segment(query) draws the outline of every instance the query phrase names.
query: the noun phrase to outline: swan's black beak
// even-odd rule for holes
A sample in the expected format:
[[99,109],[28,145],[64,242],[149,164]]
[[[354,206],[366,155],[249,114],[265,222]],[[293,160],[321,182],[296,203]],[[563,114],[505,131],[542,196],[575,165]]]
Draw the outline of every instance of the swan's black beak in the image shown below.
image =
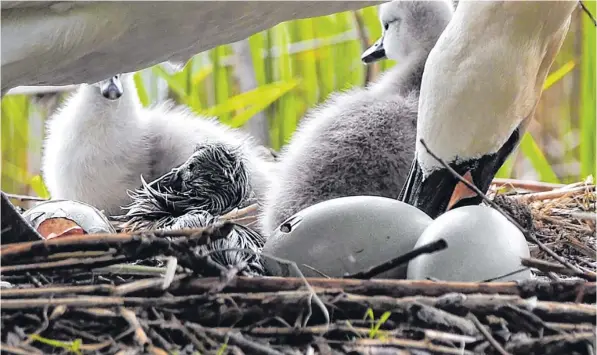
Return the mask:
[[[482,201],[482,197],[469,188],[446,168],[439,168],[424,176],[423,172],[416,156],[411,166],[408,178],[399,196],[399,200],[417,207],[434,219],[449,210],[468,205],[479,205]],[[447,162],[450,167],[471,184],[475,186],[485,195],[495,175],[507,158],[516,147],[520,140],[521,127],[518,127],[511,135],[504,145],[496,152],[492,154],[487,154],[477,158],[472,158],[455,162]],[[424,152],[416,152],[420,154]]]
[[115,76],[111,78],[100,82],[100,91],[102,95],[106,98],[111,100],[115,100],[121,97],[123,93],[123,87],[119,77]]
[[[452,175],[447,169],[443,168],[434,171],[425,178],[416,157],[411,167],[408,179],[399,196],[399,200],[412,205],[420,209],[434,219],[445,212],[451,209],[467,205],[476,205],[482,203],[482,198]],[[483,186],[479,186],[473,177],[473,174],[477,175],[483,172],[478,170],[469,170],[467,166],[457,167],[454,169],[468,181],[474,184],[483,191],[483,187],[488,188],[493,176],[481,178],[484,181]]]
[[361,58],[364,63],[368,64],[387,58],[386,55],[385,50],[383,46],[384,35],[382,35],[380,39],[379,39],[369,48],[363,53]]

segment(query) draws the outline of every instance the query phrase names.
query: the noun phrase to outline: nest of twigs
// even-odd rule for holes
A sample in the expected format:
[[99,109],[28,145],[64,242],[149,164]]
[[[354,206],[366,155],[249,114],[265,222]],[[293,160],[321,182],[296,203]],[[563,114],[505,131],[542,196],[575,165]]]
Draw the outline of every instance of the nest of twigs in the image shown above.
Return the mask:
[[[493,199],[536,239],[530,241],[533,257],[521,262],[539,276],[536,280],[519,283],[510,282],[466,283],[434,281],[275,278],[271,277],[239,277],[235,268],[226,269],[211,260],[189,252],[192,248],[229,235],[234,222],[219,223],[208,228],[180,231],[141,232],[111,235],[76,235],[47,240],[3,245],[1,251],[1,280],[12,285],[1,292],[1,345],[3,353],[22,354],[80,353],[91,354],[391,354],[594,354],[596,330],[595,237],[595,187],[586,183],[565,187],[515,181],[498,181],[494,186],[511,186]],[[227,216],[239,220],[241,214]]]

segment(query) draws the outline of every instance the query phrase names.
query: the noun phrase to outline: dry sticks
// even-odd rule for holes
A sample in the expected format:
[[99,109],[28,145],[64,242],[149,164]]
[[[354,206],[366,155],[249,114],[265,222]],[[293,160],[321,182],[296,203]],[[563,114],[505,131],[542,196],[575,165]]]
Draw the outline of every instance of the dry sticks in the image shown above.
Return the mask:
[[[217,277],[184,279],[187,274],[177,274],[167,291],[177,296],[183,296],[207,293],[216,288],[225,293],[296,291],[304,287],[307,281],[315,291],[327,289],[332,289],[359,295],[372,295],[394,297],[406,297],[423,296],[434,297],[449,293],[472,294],[496,294],[518,296],[523,298],[534,297],[538,299],[565,302],[574,302],[580,294],[584,303],[595,303],[597,283],[575,280],[554,282],[531,280],[516,282],[494,282],[488,283],[394,280],[367,280],[312,278],[248,277],[236,277],[230,281]],[[33,288],[2,290],[2,299],[51,297],[73,294],[84,295],[124,295],[131,292],[154,291],[160,288],[160,278],[148,278],[116,286],[102,284],[78,286],[49,286]]]
[[[2,246],[0,250],[0,255],[3,266],[16,258],[20,259],[45,256],[62,252],[105,249],[109,246],[118,246],[123,247],[141,245],[147,246],[151,245],[167,247],[174,243],[189,243],[193,245],[203,245],[218,239],[224,238],[232,231],[233,223],[226,222],[203,228],[172,231],[168,230],[144,231],[116,234],[90,234],[69,236],[47,240],[43,240],[32,242],[10,244]],[[163,237],[185,237],[178,240],[169,241]]]

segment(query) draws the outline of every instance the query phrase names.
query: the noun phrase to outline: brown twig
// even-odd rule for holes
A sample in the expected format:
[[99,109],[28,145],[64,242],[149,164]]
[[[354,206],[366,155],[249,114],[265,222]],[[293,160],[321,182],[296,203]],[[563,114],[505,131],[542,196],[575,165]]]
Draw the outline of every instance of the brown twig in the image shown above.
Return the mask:
[[12,346],[10,346],[4,343],[0,343],[0,348],[1,350],[11,354],[20,355],[40,355],[44,354],[40,351],[36,349],[32,352],[33,349],[29,349],[25,350],[18,347]]
[[522,189],[537,192],[551,191],[557,188],[566,186],[562,184],[557,184],[549,183],[534,181],[513,179],[501,178],[494,178],[491,184],[498,188],[505,187],[509,187]]
[[201,327],[200,325],[188,322],[188,326],[192,329],[206,333],[222,342],[228,341],[230,344],[235,345],[245,351],[251,353],[269,355],[284,355],[281,352],[261,344],[252,341],[242,336],[242,334],[236,331],[223,333],[212,328]]
[[[511,342],[506,345],[506,349],[515,355],[520,354],[520,355],[533,354],[554,355],[571,353],[565,349],[570,349],[570,345],[582,343],[589,344],[593,343],[595,338],[595,332],[584,332],[582,333],[575,333],[549,336],[538,338],[522,339],[515,342]],[[548,353],[544,349],[549,345],[553,345],[553,350]]]
[[587,280],[591,281],[595,281],[595,275],[589,272],[584,272],[578,273],[560,264],[558,264],[547,261],[534,258],[524,258],[524,256],[521,260],[521,265],[528,267],[532,267],[544,272],[554,272],[566,275],[580,277]]
[[6,258],[19,256],[19,258],[46,256],[54,253],[67,252],[76,247],[78,251],[88,248],[92,250],[101,249],[106,249],[106,246],[117,246],[121,247],[130,244],[141,244],[145,245],[152,244],[168,246],[176,241],[168,241],[163,237],[183,237],[184,242],[191,242],[195,245],[203,245],[218,239],[225,238],[233,228],[233,224],[225,221],[224,223],[204,228],[180,230],[141,231],[129,233],[107,234],[97,234],[75,235],[51,239],[32,242],[18,243],[2,246],[0,249],[0,255],[3,264],[7,262]]
[[578,2],[584,12],[588,15],[590,19],[597,28],[597,21],[593,15],[589,10],[584,4],[581,0],[578,0]]
[[[266,253],[262,253],[257,255],[263,258],[267,258],[276,262],[280,264],[289,266],[298,275],[303,282],[304,285],[310,293],[309,300],[309,311],[310,309],[311,301],[315,302],[322,312],[328,325],[330,321],[330,316],[328,311],[325,305],[319,298],[299,268],[297,264],[293,261],[285,259]],[[249,249],[233,248],[227,248],[225,249],[221,249],[221,251],[238,251],[245,252],[253,254],[257,254],[255,251]],[[308,321],[309,317],[307,317],[304,322],[303,326],[305,326]],[[209,253],[213,253],[213,251]]]
[[[375,339],[359,339],[342,347],[348,352],[355,351],[360,354],[386,354],[384,353],[405,354],[419,353],[426,354],[440,354],[463,355],[473,355],[473,352],[452,347],[437,345],[431,342],[407,339],[385,339],[381,340]],[[407,352],[400,352],[405,349],[412,351]]]
[[[157,289],[155,290],[161,289],[165,278],[150,278],[148,279],[144,279],[117,286],[111,289],[111,294],[117,296],[123,296],[130,293],[138,292],[144,290]],[[173,276],[173,280],[180,281],[188,277],[188,274]]]
[[[247,277],[236,277],[224,285],[222,292],[271,292],[299,290],[307,282],[315,288],[341,290],[345,292],[363,295],[379,295],[395,297],[404,297],[420,295],[433,297],[451,293],[472,294],[490,294],[513,295],[525,298],[536,297],[540,300],[550,300],[557,299],[563,302],[573,302],[579,289],[585,289],[594,292],[584,294],[585,302],[594,303],[596,283],[576,280],[553,282],[529,280],[518,282],[496,282],[486,283],[407,280],[366,280],[344,279],[309,278],[305,279],[272,277],[261,278]],[[102,284],[85,286],[52,286],[36,288],[12,289],[4,289],[1,293],[2,299],[19,298],[33,298],[74,294],[93,294],[106,295],[115,294],[120,295],[131,283],[136,285],[139,280],[118,286],[106,285]],[[222,284],[221,278],[215,277],[191,279],[181,282],[184,275],[178,275],[168,291],[177,295],[187,295],[207,293],[215,288],[220,288]],[[155,290],[159,285],[158,280],[149,279],[149,282],[144,284],[146,288],[136,288],[136,290]]]
[[45,270],[56,270],[82,268],[90,269],[121,263],[127,260],[127,256],[113,256],[110,255],[93,258],[68,259],[50,262],[20,265],[12,265],[0,267],[0,274],[7,275],[28,271],[29,272]]
[[250,214],[257,211],[259,207],[258,204],[253,204],[251,205],[241,209],[236,209],[225,214],[218,219],[223,220],[231,220],[238,219],[242,217],[245,217]]
[[531,240],[533,242],[542,250],[568,268],[577,273],[584,273],[579,269],[570,263],[539,241],[533,233],[525,229],[513,218],[502,210],[496,203],[491,200],[480,190],[476,186],[465,179],[442,159],[440,158],[431,151],[423,139],[421,139],[420,142],[427,152],[445,168],[456,178],[470,189],[473,191],[487,203],[502,214],[504,216],[521,231],[527,240]]
[[[341,293],[337,290],[318,290],[317,294],[324,303],[343,310],[342,315],[346,317],[359,318],[370,307],[375,313],[389,311],[401,318],[408,314],[419,322],[443,324],[448,323],[461,329],[461,334],[468,334],[470,330],[464,331],[463,325],[458,325],[462,318],[455,323],[456,316],[447,312],[460,312],[464,310],[479,315],[492,315],[498,307],[509,305],[530,311],[545,322],[595,323],[597,311],[593,305],[539,301],[532,299],[524,299],[517,296],[464,294],[449,294],[439,297],[417,296],[398,298],[383,296],[369,296]],[[185,304],[201,304],[203,308],[220,309],[221,305],[234,301],[236,311],[235,322],[239,320],[236,316],[246,316],[252,319],[269,317],[273,314],[279,316],[296,314],[305,310],[305,301],[313,294],[304,290],[269,293],[230,293],[215,295],[205,295],[149,297],[130,297],[96,296],[57,298],[7,299],[2,301],[2,309],[11,310],[42,309],[48,307],[63,306],[81,308],[90,308],[119,306],[132,307],[171,307],[177,305],[181,307]],[[207,312],[200,315],[202,322],[222,322],[220,312]],[[320,314],[317,320],[324,318]]]
[[499,354],[504,355],[510,355],[493,337],[481,322],[471,313],[467,314],[467,318],[471,320],[479,331],[485,338],[496,350]]
[[102,296],[88,296],[84,298],[75,297],[57,298],[18,299],[3,300],[2,307],[8,309],[31,309],[42,308],[48,306],[53,307],[63,305],[71,307],[90,308],[101,306],[139,306],[172,305],[205,298],[201,296],[167,297],[152,298],[134,297]]
[[143,348],[150,342],[147,336],[143,330],[134,312],[131,311],[123,307],[119,307],[119,311],[121,316],[126,320],[132,330],[133,329],[135,341]]
[[[531,280],[516,282],[500,282],[482,283],[415,280],[367,280],[345,279],[310,278],[303,279],[299,278],[265,277],[260,278],[242,277],[237,277],[222,290],[227,293],[236,292],[274,292],[299,290],[307,281],[313,288],[341,290],[348,293],[397,297],[404,297],[421,295],[433,297],[451,293],[472,294],[495,294],[519,296],[524,298],[536,297],[540,300],[558,300],[562,302],[573,302],[579,289],[585,289],[589,292],[584,294],[584,302],[594,303],[596,283],[577,280],[555,282]],[[214,277],[190,280],[184,283],[174,283],[169,291],[176,295],[199,294],[207,292],[215,286],[221,283],[220,278]]]
[[28,297],[35,297],[66,294],[88,294],[92,293],[109,294],[116,286],[100,284],[98,285],[72,286],[55,286],[34,288],[8,289],[0,291],[3,299],[9,298]]
[[582,186],[566,190],[556,190],[526,194],[516,195],[510,196],[514,199],[524,202],[528,203],[538,201],[549,200],[558,198],[575,196],[581,194],[586,193],[589,187]]
[[407,263],[419,256],[425,254],[429,254],[446,249],[448,247],[447,243],[443,238],[414,249],[398,257],[394,258],[375,266],[371,267],[364,271],[362,271],[352,274],[346,274],[343,278],[366,279],[370,279],[382,273]]
[[48,201],[49,199],[36,196],[20,195],[18,194],[4,193],[8,198],[15,199],[21,201]]

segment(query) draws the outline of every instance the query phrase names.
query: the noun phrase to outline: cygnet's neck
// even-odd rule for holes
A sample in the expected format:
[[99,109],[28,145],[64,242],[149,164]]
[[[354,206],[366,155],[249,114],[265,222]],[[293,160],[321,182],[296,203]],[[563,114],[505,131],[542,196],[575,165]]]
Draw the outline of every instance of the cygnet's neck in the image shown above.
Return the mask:
[[403,96],[408,94],[413,91],[420,91],[422,77],[426,60],[428,56],[428,51],[420,51],[422,52],[412,54],[397,61],[396,65],[386,72],[377,80],[371,84],[370,88],[374,93],[382,95],[399,95]]

